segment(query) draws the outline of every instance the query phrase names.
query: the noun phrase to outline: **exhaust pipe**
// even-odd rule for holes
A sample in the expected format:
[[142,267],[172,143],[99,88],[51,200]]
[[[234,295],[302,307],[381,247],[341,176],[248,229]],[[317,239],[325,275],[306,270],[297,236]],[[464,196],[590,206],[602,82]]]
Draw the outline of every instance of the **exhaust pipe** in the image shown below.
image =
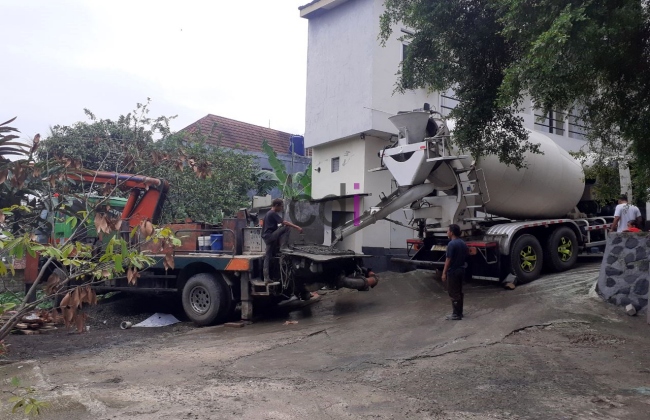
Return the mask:
[[338,280],[337,285],[340,289],[342,287],[361,291],[367,291],[374,287],[378,284],[379,280],[375,273],[369,272],[367,277],[346,277],[345,275],[341,275]]

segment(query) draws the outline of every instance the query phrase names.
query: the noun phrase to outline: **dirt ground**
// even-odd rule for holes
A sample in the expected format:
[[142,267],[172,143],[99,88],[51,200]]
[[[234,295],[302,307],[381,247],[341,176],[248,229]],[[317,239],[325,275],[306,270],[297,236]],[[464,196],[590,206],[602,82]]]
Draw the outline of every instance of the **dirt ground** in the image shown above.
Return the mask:
[[[37,387],[39,397],[51,403],[43,419],[227,419],[231,418],[298,419],[647,419],[650,409],[650,328],[643,316],[629,317],[620,309],[588,296],[600,266],[595,262],[584,262],[568,273],[550,275],[510,292],[486,281],[466,284],[466,318],[456,323],[443,320],[451,305],[441,285],[426,271],[385,274],[378,287],[369,292],[345,291],[327,292],[311,305],[291,305],[266,314],[258,322],[243,328],[214,327],[196,328],[186,321],[169,327],[119,329],[120,320],[138,322],[171,306],[164,298],[150,299],[142,297],[115,299],[93,310],[87,334],[69,334],[62,329],[46,335],[9,337],[11,363],[0,366],[0,378],[20,377],[24,383]],[[0,406],[0,418],[22,418],[8,414],[8,405]],[[299,322],[286,325],[287,319]]]

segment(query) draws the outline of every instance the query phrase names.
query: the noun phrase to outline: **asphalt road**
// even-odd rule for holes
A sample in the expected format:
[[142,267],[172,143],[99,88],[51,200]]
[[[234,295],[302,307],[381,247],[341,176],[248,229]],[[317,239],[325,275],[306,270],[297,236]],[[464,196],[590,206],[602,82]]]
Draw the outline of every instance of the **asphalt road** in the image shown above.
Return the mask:
[[38,389],[40,397],[52,403],[44,419],[226,419],[231,418],[292,419],[647,419],[650,406],[650,328],[643,317],[629,317],[620,310],[588,295],[598,273],[599,263],[584,262],[568,273],[549,275],[510,292],[486,281],[466,285],[466,319],[456,322],[443,320],[451,308],[443,287],[426,271],[385,275],[377,288],[369,292],[342,291],[326,294],[317,302],[301,307],[285,308],[259,322],[239,329],[219,326],[162,335],[58,357],[47,357],[0,367],[2,377],[20,376]]

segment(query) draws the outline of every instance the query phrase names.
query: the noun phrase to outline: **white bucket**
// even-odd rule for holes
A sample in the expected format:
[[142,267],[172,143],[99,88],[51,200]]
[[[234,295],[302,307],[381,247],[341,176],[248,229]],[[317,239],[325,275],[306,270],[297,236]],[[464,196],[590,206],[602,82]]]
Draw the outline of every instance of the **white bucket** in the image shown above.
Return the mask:
[[210,250],[210,236],[202,236],[198,238],[199,250]]

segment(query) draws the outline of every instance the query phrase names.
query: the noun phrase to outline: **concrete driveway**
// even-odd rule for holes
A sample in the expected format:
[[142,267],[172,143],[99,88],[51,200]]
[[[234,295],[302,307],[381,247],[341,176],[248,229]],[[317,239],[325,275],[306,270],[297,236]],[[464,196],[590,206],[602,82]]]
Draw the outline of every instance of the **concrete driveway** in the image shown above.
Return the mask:
[[[369,292],[338,291],[323,295],[320,301],[294,310],[284,309],[258,323],[238,329],[220,326],[198,329],[180,334],[168,334],[107,348],[3,366],[0,370],[3,377],[19,375],[38,389],[41,397],[53,403],[43,419],[217,419],[240,418],[275,419],[590,419],[598,418],[647,419],[650,409],[650,328],[643,317],[629,317],[621,310],[587,295],[600,268],[598,262],[586,262],[567,273],[550,275],[510,292],[490,283],[474,283],[466,285],[466,318],[458,323],[443,320],[451,305],[443,289],[427,271],[385,275],[377,288]],[[288,319],[299,323],[285,325]]]

